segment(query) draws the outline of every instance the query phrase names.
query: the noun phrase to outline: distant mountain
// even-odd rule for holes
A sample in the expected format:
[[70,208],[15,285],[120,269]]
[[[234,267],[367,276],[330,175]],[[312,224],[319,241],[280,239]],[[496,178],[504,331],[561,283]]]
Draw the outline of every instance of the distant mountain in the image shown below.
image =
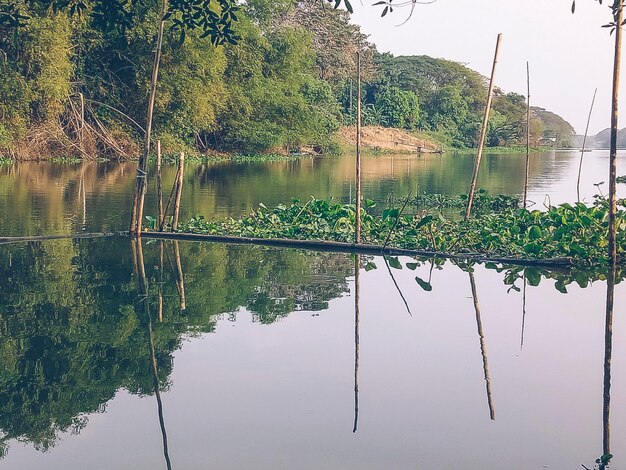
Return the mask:
[[[588,148],[610,148],[610,128],[607,128],[595,135],[588,136],[585,145]],[[618,148],[626,148],[626,127],[618,131]],[[584,135],[576,135],[574,141],[574,147],[582,147]]]

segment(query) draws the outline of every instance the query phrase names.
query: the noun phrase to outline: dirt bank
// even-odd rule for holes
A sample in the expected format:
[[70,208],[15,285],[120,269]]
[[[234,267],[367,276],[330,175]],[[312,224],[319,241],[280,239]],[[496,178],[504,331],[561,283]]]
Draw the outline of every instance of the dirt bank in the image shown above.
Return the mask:
[[[361,132],[362,145],[367,149],[390,152],[413,153],[432,153],[437,152],[441,149],[436,144],[430,141],[417,138],[405,130],[375,126],[363,126]],[[356,146],[356,128],[352,126],[346,126],[339,129],[339,137],[344,144]]]

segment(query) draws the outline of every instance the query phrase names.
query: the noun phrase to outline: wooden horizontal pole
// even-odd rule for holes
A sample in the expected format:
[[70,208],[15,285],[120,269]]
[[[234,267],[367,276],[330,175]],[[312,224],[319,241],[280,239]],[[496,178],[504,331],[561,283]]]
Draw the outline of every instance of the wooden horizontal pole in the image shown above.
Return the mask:
[[[43,241],[67,239],[89,239],[109,237],[121,235],[117,232],[115,233],[87,233],[77,234],[55,235],[28,236],[22,237],[0,237],[0,244],[9,244],[26,242],[37,241]],[[122,232],[125,235],[129,232]]]
[[494,257],[478,254],[451,254],[439,252],[389,247],[384,248],[378,245],[360,244],[330,241],[284,239],[280,238],[270,239],[247,237],[183,233],[144,232],[142,236],[146,238],[178,240],[204,242],[240,244],[248,244],[289,248],[305,249],[317,251],[351,253],[378,255],[392,255],[433,258],[439,258],[499,263],[523,266],[546,267],[570,267],[574,265],[573,259],[568,257],[543,259],[527,259],[500,257]]

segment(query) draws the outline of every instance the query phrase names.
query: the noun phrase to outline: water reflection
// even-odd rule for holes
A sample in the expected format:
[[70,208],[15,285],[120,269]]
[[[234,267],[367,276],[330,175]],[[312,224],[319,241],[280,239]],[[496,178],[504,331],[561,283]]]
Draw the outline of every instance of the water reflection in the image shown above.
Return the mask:
[[356,433],[358,428],[359,398],[358,376],[359,364],[359,340],[360,342],[359,331],[360,303],[360,256],[355,254],[354,277],[354,313],[355,317],[354,324],[354,343],[355,351],[354,356],[355,360],[354,367],[354,412],[353,433]]
[[495,410],[493,405],[491,387],[491,382],[489,374],[488,359],[482,325],[479,303],[475,280],[473,272],[469,271],[469,276],[475,314],[478,334],[480,341],[480,345],[483,367],[484,378],[486,385],[487,400],[489,411],[490,419],[495,421]]
[[[72,468],[60,457],[88,449],[94,432],[122,433],[128,423],[111,409],[124,402],[122,391],[140,400],[156,401],[157,416],[132,424],[134,440],[156,454],[155,439],[162,441],[161,458],[145,468],[171,467],[169,451],[174,448],[177,468],[195,467],[211,454],[218,468],[250,468],[252,455],[259,459],[256,468],[327,468],[333,461],[343,468],[381,468],[382,457],[392,452],[398,460],[393,468],[412,468],[409,463],[438,468],[502,468],[511,459],[528,469],[553,463],[555,454],[579,466],[595,448],[593,417],[601,413],[576,393],[569,397],[551,381],[556,374],[572,393],[592,382],[579,383],[579,376],[596,376],[600,368],[575,370],[575,364],[594,364],[594,354],[603,349],[592,333],[595,315],[584,309],[598,300],[597,289],[577,273],[396,258],[365,257],[241,246],[159,242],[136,243],[116,238],[107,240],[61,241],[0,247],[0,273],[4,280],[0,302],[0,424],[6,462],[16,468]],[[609,429],[613,312],[606,304],[602,455],[595,466],[608,469]],[[553,397],[558,395],[581,420],[561,434],[551,431],[565,418]],[[299,467],[298,460],[315,454],[302,447],[311,438],[327,460]],[[431,460],[431,455],[442,455],[438,446],[443,432],[454,448],[445,462]],[[229,459],[229,450],[242,436],[241,466]],[[282,439],[290,443],[279,452],[294,455],[283,461],[269,450]],[[541,307],[524,299],[532,287],[540,290]],[[490,371],[497,380],[498,418],[496,422]],[[622,437],[626,419],[621,410],[612,419]],[[467,276],[475,315],[467,316]],[[530,447],[510,448],[522,432]],[[28,442],[48,454],[29,453],[19,442]],[[344,440],[346,421],[352,421],[353,441]],[[483,461],[483,450],[495,446],[502,449]],[[482,375],[476,360],[476,333],[480,343]],[[523,331],[527,306],[535,315]],[[185,356],[199,347],[203,352],[193,361]],[[519,302],[522,297],[522,337],[520,345]],[[613,298],[614,278],[609,278],[608,300]],[[578,308],[560,307],[571,297]],[[486,390],[490,421],[483,413]],[[343,450],[354,458],[354,464],[342,459]],[[184,378],[200,383],[196,392]],[[267,346],[275,347],[276,355],[267,355]],[[558,292],[569,285],[570,297]],[[212,445],[197,444],[196,435]],[[568,358],[562,368],[553,361]],[[585,348],[581,356],[571,346]],[[567,451],[553,439],[562,439]],[[620,386],[613,391],[623,397]]]
[[616,269],[614,265],[609,271],[607,279],[606,314],[605,321],[605,340],[604,363],[603,394],[603,454],[599,460],[599,466],[600,470],[607,468],[612,457],[611,452],[610,419],[611,379],[611,364],[612,352],[613,330],[613,317],[614,305],[615,285]]
[[[0,167],[0,218],[3,222],[0,235],[11,236],[126,230],[128,223],[135,173],[132,164],[89,162],[77,165],[24,162],[16,165]],[[344,202],[351,199],[354,163],[350,155],[341,157],[311,158],[281,162],[229,164],[225,162],[187,163],[185,170],[185,189],[182,200],[181,219],[199,214],[209,218],[242,215],[262,202],[269,206],[289,202],[292,197],[307,199],[312,195],[321,198],[332,196]],[[465,194],[472,170],[473,155],[440,156],[388,155],[363,157],[363,197],[376,200],[382,207],[391,195],[402,200],[409,193]],[[548,193],[553,204],[576,200],[575,180],[579,155],[575,152],[534,155],[531,160],[529,197],[539,205]],[[487,155],[477,185],[493,194],[520,194],[522,190],[525,159],[524,155]],[[589,200],[597,191],[593,184],[606,180],[606,155],[602,152],[593,152],[586,156],[586,166],[581,187],[583,199]],[[157,210],[156,190],[152,186],[146,201],[146,215],[155,215]],[[163,187],[171,187],[175,175],[175,165],[164,165],[163,170]]]
[[[172,469],[168,447],[168,441],[163,410],[158,373],[158,366],[155,352],[154,337],[152,323],[152,316],[150,312],[148,281],[146,275],[143,251],[143,243],[140,238],[139,240],[131,240],[133,256],[133,268],[136,281],[138,301],[147,320],[151,369],[153,374],[154,386],[154,393],[157,403],[159,424],[162,436],[163,446],[163,453],[168,470]],[[162,299],[159,295],[159,305],[162,306]],[[162,320],[162,311],[159,310],[160,319]],[[163,246],[161,245],[161,253],[162,255]]]

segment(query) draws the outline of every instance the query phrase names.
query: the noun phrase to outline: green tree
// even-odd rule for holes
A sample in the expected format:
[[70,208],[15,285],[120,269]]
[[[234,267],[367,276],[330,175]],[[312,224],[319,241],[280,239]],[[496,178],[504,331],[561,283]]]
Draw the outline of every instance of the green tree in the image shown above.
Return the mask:
[[381,111],[381,120],[380,124],[390,127],[413,129],[417,126],[419,118],[419,104],[417,95],[409,91],[404,91],[397,87],[389,86],[384,86],[376,93],[375,102],[375,106]]

